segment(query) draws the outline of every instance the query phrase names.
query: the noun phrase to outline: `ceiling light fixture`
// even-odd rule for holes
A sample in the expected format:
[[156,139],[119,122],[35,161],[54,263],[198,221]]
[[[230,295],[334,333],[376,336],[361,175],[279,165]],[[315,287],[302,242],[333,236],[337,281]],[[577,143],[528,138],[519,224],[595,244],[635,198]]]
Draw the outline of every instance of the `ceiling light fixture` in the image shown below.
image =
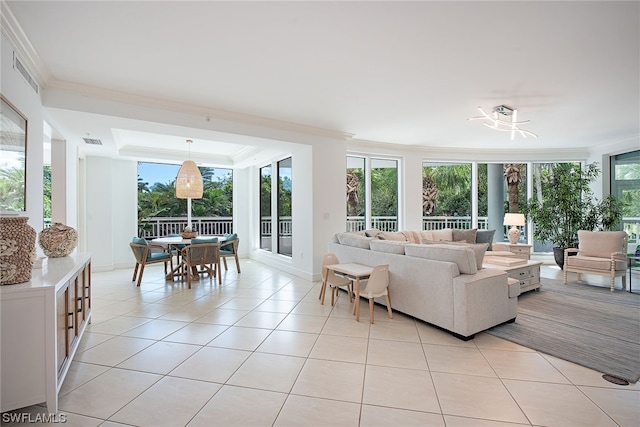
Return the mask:
[[185,140],[189,145],[189,160],[184,161],[176,177],[176,197],[180,199],[187,199],[188,226],[191,227],[191,199],[200,199],[203,195],[203,178],[195,162],[190,159],[190,144],[194,141],[190,140]]
[[[521,121],[517,121],[517,110],[504,105],[500,105],[493,108],[491,116],[482,107],[478,107],[478,109],[483,115],[469,118],[468,120],[484,120],[483,124],[489,128],[494,130],[506,132],[511,132],[511,140],[514,140],[516,132],[525,138],[531,136],[537,138],[536,134],[530,131],[520,128],[520,125],[530,122],[529,120]],[[505,120],[501,118],[501,116],[510,117],[512,120]]]

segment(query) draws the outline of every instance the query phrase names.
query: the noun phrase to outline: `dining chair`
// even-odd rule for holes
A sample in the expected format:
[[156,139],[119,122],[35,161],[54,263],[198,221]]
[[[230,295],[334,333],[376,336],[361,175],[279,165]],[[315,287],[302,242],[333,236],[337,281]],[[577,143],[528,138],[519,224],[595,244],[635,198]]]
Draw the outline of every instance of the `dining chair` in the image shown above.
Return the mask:
[[186,275],[189,290],[191,287],[191,282],[193,277],[199,277],[200,274],[206,273],[210,278],[218,276],[219,285],[221,283],[220,260],[220,245],[217,238],[211,238],[201,239],[195,238],[191,240],[191,244],[184,247],[181,252],[182,264],[182,281]]
[[[389,318],[392,319],[393,317],[388,289],[389,281],[389,264],[384,265],[379,265],[375,267],[366,283],[365,288],[358,293],[360,294],[355,297],[363,296],[369,299],[370,324],[374,324],[374,299],[378,297],[385,296]],[[360,303],[356,300],[356,304]]]
[[130,245],[132,251],[136,260],[132,281],[137,281],[137,286],[140,287],[141,282],[144,270],[146,265],[164,262],[165,277],[168,273],[167,268],[167,263],[169,263],[171,268],[169,271],[173,271],[173,258],[168,249],[162,246],[150,244],[143,238],[134,237]]
[[229,257],[234,257],[238,274],[241,272],[238,255],[238,251],[239,239],[236,233],[230,234],[224,234],[225,240],[221,243],[220,250],[220,256],[222,259],[224,264],[225,270],[229,270],[228,269],[226,258]]
[[325,274],[327,271],[326,265],[340,264],[337,257],[334,253],[324,253],[322,263],[322,273],[323,283],[320,291],[319,300],[324,301],[327,285],[331,288],[331,306],[335,305],[335,300],[338,294],[340,287],[346,287],[349,296],[350,302],[353,302],[353,281],[346,277],[337,275],[333,270],[328,270],[328,274],[326,282],[324,280]]

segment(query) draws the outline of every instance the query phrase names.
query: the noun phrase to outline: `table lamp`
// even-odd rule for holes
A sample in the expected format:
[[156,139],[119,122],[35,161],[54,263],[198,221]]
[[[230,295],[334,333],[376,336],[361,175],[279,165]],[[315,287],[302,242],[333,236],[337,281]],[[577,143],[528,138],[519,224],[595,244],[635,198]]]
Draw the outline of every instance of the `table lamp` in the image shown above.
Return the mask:
[[509,240],[510,244],[517,244],[520,238],[520,231],[518,226],[524,226],[526,223],[524,214],[518,213],[506,213],[504,217],[504,225],[511,226],[508,232]]

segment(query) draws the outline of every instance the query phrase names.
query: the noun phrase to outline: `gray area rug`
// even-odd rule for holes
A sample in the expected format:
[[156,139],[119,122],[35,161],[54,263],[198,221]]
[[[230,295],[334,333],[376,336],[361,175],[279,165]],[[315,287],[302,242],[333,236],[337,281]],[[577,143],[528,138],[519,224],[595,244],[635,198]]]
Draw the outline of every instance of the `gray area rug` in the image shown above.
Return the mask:
[[541,278],[542,290],[527,292],[519,297],[517,318],[514,323],[497,326],[487,331],[487,333],[547,354],[587,367],[602,373],[622,378],[630,382],[636,382],[640,377],[640,294],[619,290],[611,293],[608,287],[591,286],[586,283],[569,282],[564,286],[560,280]]

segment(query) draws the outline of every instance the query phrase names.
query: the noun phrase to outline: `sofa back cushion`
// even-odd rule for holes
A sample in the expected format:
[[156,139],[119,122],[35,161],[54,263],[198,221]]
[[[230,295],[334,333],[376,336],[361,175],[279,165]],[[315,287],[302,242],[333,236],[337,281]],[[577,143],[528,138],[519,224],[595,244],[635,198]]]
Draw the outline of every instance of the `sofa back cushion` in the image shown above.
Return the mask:
[[459,245],[443,244],[405,244],[405,254],[408,256],[430,259],[438,261],[443,261],[455,263],[458,267],[460,274],[475,274],[478,270],[474,251],[469,247]]
[[370,250],[374,251],[404,255],[406,242],[397,241],[389,240],[383,240],[375,239],[370,242]]
[[599,231],[595,232],[582,230],[578,230],[579,248],[579,253],[583,256],[610,258],[612,253],[619,252],[625,252],[627,248],[623,248],[626,232],[622,231]]
[[457,242],[448,242],[444,244],[451,245],[456,245],[470,248],[473,250],[476,262],[476,265],[478,270],[482,269],[483,262],[484,260],[485,254],[488,248],[488,243],[475,243]]
[[374,239],[364,236],[363,234],[349,233],[337,233],[336,236],[339,243],[346,246],[352,246],[365,249],[370,249],[370,242]]

